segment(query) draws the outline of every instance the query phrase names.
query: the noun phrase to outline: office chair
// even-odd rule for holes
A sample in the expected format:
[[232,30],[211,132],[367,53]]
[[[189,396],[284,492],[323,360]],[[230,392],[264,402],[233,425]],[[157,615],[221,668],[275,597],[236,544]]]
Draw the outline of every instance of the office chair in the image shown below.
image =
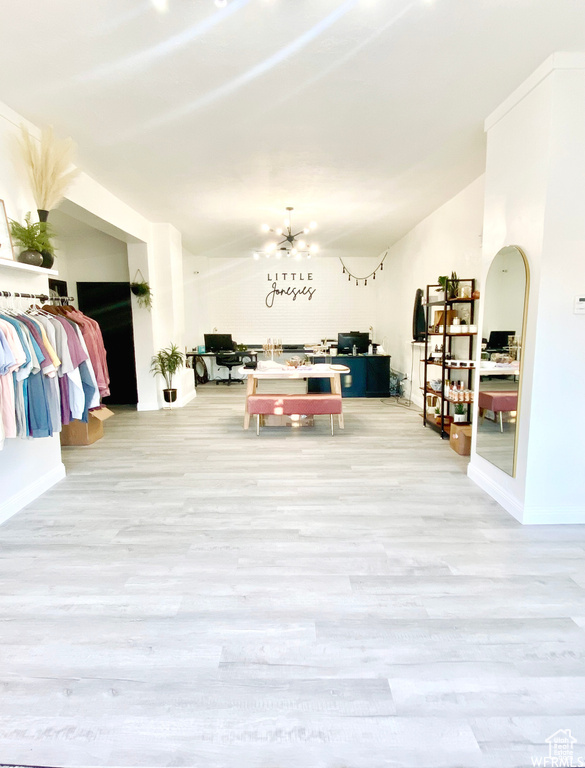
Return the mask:
[[218,367],[221,366],[228,368],[228,379],[216,379],[216,386],[220,383],[225,383],[229,386],[233,383],[244,383],[244,379],[232,379],[232,370],[234,367],[238,367],[242,365],[241,356],[236,352],[232,353],[226,353],[222,354],[220,353],[216,355],[216,363]]

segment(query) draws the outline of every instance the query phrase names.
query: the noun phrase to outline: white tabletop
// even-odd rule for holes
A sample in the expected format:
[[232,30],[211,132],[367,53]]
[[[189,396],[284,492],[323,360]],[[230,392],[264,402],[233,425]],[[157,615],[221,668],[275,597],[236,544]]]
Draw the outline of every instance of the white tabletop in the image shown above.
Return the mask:
[[519,375],[519,365],[517,362],[512,364],[498,363],[493,363],[489,361],[485,361],[480,364],[479,370],[480,374],[493,375]]
[[275,367],[261,370],[257,369],[253,370],[242,367],[239,372],[258,379],[287,379],[324,378],[330,378],[337,374],[348,373],[350,369],[345,366],[339,366],[335,367],[325,364],[319,364],[312,366],[300,366],[296,368],[292,366]]

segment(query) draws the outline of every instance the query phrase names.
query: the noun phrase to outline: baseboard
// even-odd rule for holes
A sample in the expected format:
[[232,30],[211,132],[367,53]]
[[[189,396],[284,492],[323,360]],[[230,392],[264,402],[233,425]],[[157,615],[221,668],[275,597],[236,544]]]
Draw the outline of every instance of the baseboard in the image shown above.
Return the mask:
[[43,475],[0,505],[0,525],[6,521],[30,503],[36,499],[52,487],[66,476],[65,467],[63,463],[59,463],[56,467]]
[[[160,403],[158,401],[151,403],[147,402],[137,403],[137,411],[141,412],[148,411],[154,411],[169,407],[170,405],[165,402]],[[196,391],[194,388],[181,398],[171,405],[174,408],[179,408],[183,407],[196,397]]]
[[505,491],[489,477],[474,465],[468,464],[467,476],[487,493],[518,521],[524,524],[524,506],[520,502]]
[[177,400],[177,402],[173,405],[177,407],[183,407],[193,400],[196,396],[196,391],[194,388],[181,398]]
[[553,524],[558,525],[585,524],[585,507],[555,507],[525,506],[523,524],[542,525],[549,525]]
[[161,406],[157,401],[139,401],[137,404],[137,412],[143,412],[160,410]]
[[585,524],[585,507],[569,506],[565,507],[557,506],[540,506],[521,504],[518,500],[511,496],[481,470],[470,464],[467,471],[468,477],[484,490],[518,521],[524,525],[556,525]]

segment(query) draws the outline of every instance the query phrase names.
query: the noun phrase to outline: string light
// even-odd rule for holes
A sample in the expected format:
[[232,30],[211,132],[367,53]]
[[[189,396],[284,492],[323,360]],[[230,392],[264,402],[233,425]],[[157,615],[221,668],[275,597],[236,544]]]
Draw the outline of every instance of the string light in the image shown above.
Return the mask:
[[384,255],[381,261],[378,265],[372,272],[365,276],[357,276],[353,274],[345,264],[341,258],[340,259],[343,269],[343,274],[348,274],[348,279],[350,282],[354,278],[356,281],[356,285],[359,285],[359,281],[363,280],[365,285],[367,286],[367,281],[371,276],[375,281],[376,277],[377,270],[383,271],[384,262],[388,254],[388,249]]

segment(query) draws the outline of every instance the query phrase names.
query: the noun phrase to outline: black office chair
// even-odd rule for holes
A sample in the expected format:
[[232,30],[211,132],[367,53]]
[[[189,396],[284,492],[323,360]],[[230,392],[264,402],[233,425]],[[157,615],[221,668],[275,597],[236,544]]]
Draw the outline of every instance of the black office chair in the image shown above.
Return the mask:
[[244,379],[232,379],[232,369],[235,367],[240,367],[242,363],[240,355],[236,352],[232,353],[217,354],[216,359],[216,363],[218,367],[222,366],[228,368],[228,379],[216,379],[216,386],[220,383],[225,383],[229,386],[233,383],[244,383]]

